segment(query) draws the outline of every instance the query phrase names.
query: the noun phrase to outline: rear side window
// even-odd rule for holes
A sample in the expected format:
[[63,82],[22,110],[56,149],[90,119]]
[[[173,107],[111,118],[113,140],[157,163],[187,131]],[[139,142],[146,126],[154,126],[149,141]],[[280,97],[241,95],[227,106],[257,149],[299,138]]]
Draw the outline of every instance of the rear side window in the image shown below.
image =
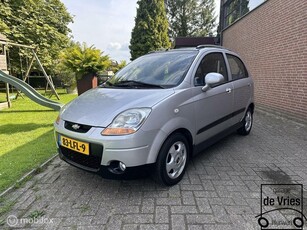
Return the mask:
[[228,54],[226,54],[227,58],[229,64],[232,77],[232,80],[236,80],[249,77],[248,76],[248,74],[246,68],[243,63],[238,57]]
[[205,56],[202,60],[199,66],[198,66],[194,80],[196,86],[204,85],[205,83],[204,79],[206,75],[207,74],[211,72],[221,73],[224,77],[224,82],[223,82],[219,84],[218,85],[222,84],[228,81],[226,67],[225,61],[222,53],[217,52],[215,53],[210,53]]

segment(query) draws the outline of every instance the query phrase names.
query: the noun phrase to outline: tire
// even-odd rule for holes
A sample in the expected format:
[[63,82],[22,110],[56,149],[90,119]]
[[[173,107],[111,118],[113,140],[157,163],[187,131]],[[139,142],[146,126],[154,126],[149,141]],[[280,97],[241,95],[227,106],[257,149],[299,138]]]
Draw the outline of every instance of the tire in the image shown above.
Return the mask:
[[189,157],[189,153],[190,151],[188,142],[185,136],[180,133],[175,133],[168,137],[162,146],[156,161],[155,166],[153,177],[158,183],[163,185],[170,186],[177,184],[181,180],[184,175]]
[[242,127],[237,130],[237,133],[241,135],[245,135],[244,136],[249,134],[252,128],[253,122],[253,114],[251,108],[248,108],[242,121]]

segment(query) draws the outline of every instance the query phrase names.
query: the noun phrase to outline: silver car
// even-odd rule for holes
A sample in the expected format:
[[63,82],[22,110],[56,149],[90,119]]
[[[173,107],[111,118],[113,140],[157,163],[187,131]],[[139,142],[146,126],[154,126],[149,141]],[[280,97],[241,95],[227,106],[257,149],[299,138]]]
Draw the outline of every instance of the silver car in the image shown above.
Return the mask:
[[203,45],[195,48],[186,48],[155,52],[143,56],[133,61],[102,85],[97,88],[88,91],[63,107],[54,125],[56,142],[60,157],[65,161],[75,166],[88,171],[100,173],[104,175],[126,175],[130,171],[143,167],[149,169],[157,182],[167,185],[173,185],[179,182],[184,175],[188,160],[195,154],[200,152],[213,143],[235,131],[243,135],[249,134],[252,127],[254,107],[254,88],[252,79],[240,57],[231,51],[219,46],[209,46]]

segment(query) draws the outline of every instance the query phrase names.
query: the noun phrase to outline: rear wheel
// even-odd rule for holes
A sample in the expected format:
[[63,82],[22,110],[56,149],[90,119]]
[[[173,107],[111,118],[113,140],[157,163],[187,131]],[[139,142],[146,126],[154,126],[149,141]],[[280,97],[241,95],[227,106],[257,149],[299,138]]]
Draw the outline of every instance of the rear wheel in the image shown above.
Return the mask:
[[182,178],[185,172],[189,156],[189,147],[188,142],[185,136],[179,133],[175,133],[168,138],[164,143],[159,153],[155,167],[154,178],[158,183],[163,184],[169,186],[177,184]]
[[248,135],[250,132],[252,128],[253,120],[253,114],[251,108],[248,108],[242,121],[243,126],[236,131],[241,135]]

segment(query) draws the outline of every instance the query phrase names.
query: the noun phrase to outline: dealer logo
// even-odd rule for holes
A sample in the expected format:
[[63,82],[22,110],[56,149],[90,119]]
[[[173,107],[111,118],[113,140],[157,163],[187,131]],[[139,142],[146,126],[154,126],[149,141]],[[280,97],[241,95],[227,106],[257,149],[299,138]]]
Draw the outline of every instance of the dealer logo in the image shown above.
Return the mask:
[[291,229],[295,230],[299,229],[303,229],[304,224],[307,220],[306,216],[303,213],[303,184],[261,184],[261,206],[260,214],[256,216],[259,225],[261,229],[270,230],[276,230],[278,229],[287,230]]

